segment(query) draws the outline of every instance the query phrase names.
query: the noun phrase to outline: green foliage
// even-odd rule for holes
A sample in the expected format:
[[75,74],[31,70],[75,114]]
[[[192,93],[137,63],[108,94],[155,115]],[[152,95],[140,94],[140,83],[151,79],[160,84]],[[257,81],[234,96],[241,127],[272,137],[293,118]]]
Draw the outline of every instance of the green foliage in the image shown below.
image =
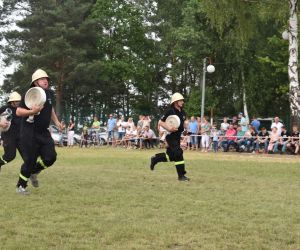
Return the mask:
[[113,112],[128,116],[143,113],[149,113],[159,117],[167,103],[171,94],[177,91],[182,93],[187,99],[186,108],[193,114],[199,113],[200,93],[197,89],[202,80],[203,58],[207,58],[207,62],[215,65],[216,72],[207,76],[205,110],[206,114],[212,109],[216,116],[232,115],[242,110],[243,106],[242,95],[245,89],[249,113],[261,116],[283,115],[288,109],[288,87],[287,70],[288,44],[281,39],[281,33],[285,26],[288,16],[288,5],[287,1],[209,0],[138,0],[134,1],[116,0],[103,0],[91,1],[75,0],[59,1],[5,0],[1,9],[1,26],[6,27],[13,22],[11,14],[17,11],[26,15],[16,25],[21,29],[0,33],[7,43],[0,50],[5,55],[4,62],[8,65],[13,62],[19,63],[16,72],[8,77],[2,89],[5,93],[15,89],[24,94],[30,81],[32,72],[39,67],[45,69],[52,78],[52,86],[57,95],[57,108],[61,115],[68,117],[71,112],[81,119],[94,113],[101,117]]

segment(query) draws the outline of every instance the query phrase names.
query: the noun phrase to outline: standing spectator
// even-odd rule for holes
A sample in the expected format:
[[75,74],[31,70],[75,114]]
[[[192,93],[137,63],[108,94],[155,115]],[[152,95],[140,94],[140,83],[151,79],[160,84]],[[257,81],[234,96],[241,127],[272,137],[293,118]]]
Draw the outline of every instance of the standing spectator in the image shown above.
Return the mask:
[[197,117],[198,129],[198,134],[197,139],[198,141],[197,146],[198,144],[198,149],[202,148],[201,147],[201,142],[202,138],[201,133],[201,125],[202,121],[201,123],[201,117]]
[[240,112],[238,118],[239,116],[240,122],[240,124],[242,128],[242,131],[245,132],[248,130],[249,120],[248,118],[244,116],[242,112]]
[[267,153],[268,149],[269,141],[269,133],[266,129],[265,127],[262,127],[260,132],[258,133],[256,143],[256,148],[255,146],[256,153],[259,153],[259,149],[261,145],[263,145],[264,151],[264,153]]
[[131,130],[135,129],[135,125],[133,119],[134,118],[129,117],[127,122],[127,126],[126,129]]
[[190,140],[191,148],[195,150],[199,149],[198,148],[198,129],[199,131],[198,123],[195,118],[193,115],[188,123],[188,133],[190,136]]
[[59,146],[62,147],[64,146],[64,134],[68,134],[67,133],[66,129],[67,131],[66,125],[64,121],[65,120],[61,120],[62,128],[62,130],[59,130],[59,137],[60,135],[59,140]]
[[20,130],[21,118],[16,115],[16,110],[20,103],[21,99],[21,98],[20,94],[16,92],[12,92],[9,97],[7,104],[0,108],[0,114],[4,113],[8,109],[12,110],[11,119],[11,124],[8,130],[1,133],[1,138],[3,141],[4,154],[1,156],[0,161],[0,171],[2,166],[13,160],[16,156],[16,152],[18,149],[19,153],[21,153],[20,146]]
[[202,138],[201,141],[202,148],[202,152],[208,152],[209,147],[210,143],[210,134],[211,126],[206,117],[203,117],[203,120],[201,126],[201,134]]
[[238,125],[239,125],[237,116],[233,116],[232,121],[230,124],[232,124],[234,129],[237,129]]
[[274,120],[274,121],[271,125],[271,130],[274,126],[275,127],[277,128],[277,132],[280,136],[281,132],[281,129],[283,125],[280,121],[279,117],[275,117]]
[[221,124],[220,129],[224,131],[226,131],[227,130],[229,126],[228,119],[229,118],[225,117],[224,116],[223,121]]
[[222,141],[222,145],[224,152],[228,152],[230,145],[235,145],[236,137],[236,131],[233,126],[233,124],[230,124],[225,134],[224,140]]
[[110,114],[107,123],[108,138],[108,142],[112,141],[111,142],[111,145],[114,145],[115,140],[115,136],[114,134],[116,127],[116,119],[112,116],[114,115]]
[[101,124],[97,117],[98,116],[94,116],[92,125],[92,129],[96,131],[99,131],[100,130],[100,126]]
[[120,143],[125,135],[127,123],[124,120],[124,116],[121,116],[117,123],[118,135],[118,139]]
[[141,132],[143,128],[144,120],[144,115],[139,115],[139,119],[137,123],[137,127],[136,125],[138,132]]
[[253,115],[252,120],[250,125],[254,127],[256,132],[258,133],[260,128],[260,120],[259,122],[255,116],[254,117]]
[[[42,106],[34,105],[32,109],[28,109],[23,98],[20,105],[17,109],[16,114],[22,117],[20,138],[21,148],[21,155],[24,162],[22,164],[16,191],[19,194],[25,195],[29,193],[26,189],[29,177],[34,188],[39,186],[37,178],[37,174],[53,165],[56,160],[57,154],[55,150],[54,142],[48,129],[51,119],[60,130],[62,129],[62,125],[59,121],[52,105],[53,101],[52,100],[53,94],[49,87],[49,78],[46,72],[40,69],[38,69],[33,73],[30,88],[35,87],[40,87],[45,91],[46,97],[46,103]],[[32,115],[35,115],[34,119],[34,123],[27,122],[27,118]]]
[[85,122],[82,130],[81,139],[80,147],[82,147],[84,144],[86,148],[88,145],[88,136],[89,132],[88,131],[88,127],[86,123]]
[[149,116],[148,115],[144,115],[142,121],[142,129],[144,129],[147,125],[150,129],[151,120]]
[[74,135],[75,125],[74,120],[75,119],[71,118],[68,125],[67,141],[68,148],[69,147],[73,147],[74,143]]

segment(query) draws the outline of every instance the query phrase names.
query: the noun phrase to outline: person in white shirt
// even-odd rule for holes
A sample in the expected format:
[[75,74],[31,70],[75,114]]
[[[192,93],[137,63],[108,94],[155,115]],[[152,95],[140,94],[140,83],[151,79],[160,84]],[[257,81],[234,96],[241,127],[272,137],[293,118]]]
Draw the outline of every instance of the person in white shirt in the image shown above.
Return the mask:
[[283,125],[280,121],[279,117],[275,117],[274,120],[274,121],[271,125],[271,131],[273,127],[276,127],[277,129],[277,133],[280,135],[282,131],[282,127]]
[[117,124],[118,134],[118,140],[121,141],[125,135],[126,131],[127,122],[124,121],[124,116],[120,116],[122,117],[118,120]]
[[228,129],[229,125],[227,117],[224,117],[223,120],[222,124],[221,122],[220,130],[226,131]]

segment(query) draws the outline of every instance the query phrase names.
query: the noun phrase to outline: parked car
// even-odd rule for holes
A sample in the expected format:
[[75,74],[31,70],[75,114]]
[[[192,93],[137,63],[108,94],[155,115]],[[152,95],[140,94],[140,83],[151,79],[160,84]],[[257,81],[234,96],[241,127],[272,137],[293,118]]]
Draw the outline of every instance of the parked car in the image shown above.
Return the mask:
[[[58,128],[54,125],[50,125],[49,130],[54,141],[55,145],[60,145],[62,138],[62,142],[64,146],[67,146],[67,134],[65,133],[61,133]],[[79,144],[81,140],[81,135],[74,133],[74,144]]]

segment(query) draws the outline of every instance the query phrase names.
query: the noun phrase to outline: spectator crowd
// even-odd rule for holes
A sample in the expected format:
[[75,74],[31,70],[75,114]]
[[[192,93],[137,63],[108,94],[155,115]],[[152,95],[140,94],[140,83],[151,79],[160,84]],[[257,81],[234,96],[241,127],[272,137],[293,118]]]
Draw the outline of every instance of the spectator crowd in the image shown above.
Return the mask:
[[[260,121],[253,116],[251,120],[242,113],[237,114],[239,115],[231,118],[224,117],[222,123],[218,124],[210,122],[206,116],[202,118],[193,116],[189,117],[185,122],[185,128],[181,138],[181,147],[185,150],[192,150],[204,152],[216,152],[221,151],[225,152],[232,151],[238,152],[274,154],[274,153],[285,154],[298,154],[299,150],[299,131],[297,126],[293,126],[290,133],[284,124],[280,121],[279,117],[275,117],[273,122],[270,127],[265,127],[261,126]],[[126,121],[123,115],[117,118],[110,114],[106,122],[107,140],[108,145],[115,146],[119,146],[130,149],[136,148],[145,149],[156,147],[165,147],[165,138],[168,133],[163,127],[151,127],[152,122],[149,116],[140,114],[139,119],[136,124],[130,116]],[[93,131],[97,131],[100,127],[100,123],[95,116],[94,121],[91,127]],[[88,126],[83,126],[82,137],[83,141],[87,141],[88,133]],[[157,136],[154,131],[158,132]]]

